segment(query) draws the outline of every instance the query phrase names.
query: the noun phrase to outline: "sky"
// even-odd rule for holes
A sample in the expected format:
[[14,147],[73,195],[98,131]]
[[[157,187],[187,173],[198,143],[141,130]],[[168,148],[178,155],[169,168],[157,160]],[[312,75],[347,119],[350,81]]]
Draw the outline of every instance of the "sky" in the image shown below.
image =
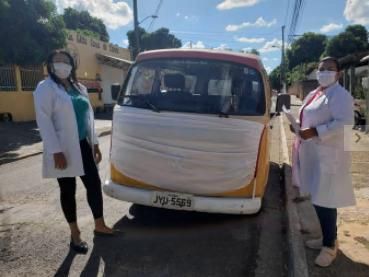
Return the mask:
[[[280,64],[281,56],[282,26],[286,26],[285,34],[286,42],[288,41],[293,11],[295,4],[299,0],[137,0],[138,6],[138,19],[140,26],[151,32],[163,27],[168,28],[170,32],[182,41],[183,47],[202,48],[228,48],[238,51],[243,49],[247,51],[256,48],[260,53],[265,67],[269,72]],[[294,35],[300,35],[306,32],[322,33],[328,36],[333,36],[344,30],[347,25],[354,24],[361,24],[369,28],[369,0],[304,0],[299,15]],[[122,47],[128,47],[126,32],[133,29],[133,0],[54,0],[59,13],[63,12],[64,8],[70,7],[80,10],[88,10],[90,14],[103,20],[110,36],[110,41]],[[157,15],[157,19],[152,19],[150,15]]]

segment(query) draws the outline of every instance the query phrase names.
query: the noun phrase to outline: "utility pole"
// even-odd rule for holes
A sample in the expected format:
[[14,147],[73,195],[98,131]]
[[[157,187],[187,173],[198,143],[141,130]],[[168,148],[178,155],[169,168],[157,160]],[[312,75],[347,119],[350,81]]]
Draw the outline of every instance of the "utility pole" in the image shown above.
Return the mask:
[[285,30],[285,26],[283,24],[282,29],[282,39],[281,56],[281,79],[282,89],[282,93],[287,93],[286,88],[285,71],[285,53],[284,49],[285,41],[284,34]]
[[133,0],[134,19],[134,29],[136,44],[136,48],[134,52],[134,58],[136,58],[136,57],[140,51],[140,42],[138,25],[138,21],[137,4],[137,0]]

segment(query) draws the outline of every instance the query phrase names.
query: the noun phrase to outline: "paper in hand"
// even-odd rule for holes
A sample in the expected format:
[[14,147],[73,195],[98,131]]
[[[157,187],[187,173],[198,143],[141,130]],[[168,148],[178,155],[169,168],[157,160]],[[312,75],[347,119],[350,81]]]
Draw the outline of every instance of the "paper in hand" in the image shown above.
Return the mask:
[[295,134],[298,135],[300,130],[300,126],[297,121],[295,117],[292,114],[290,110],[288,110],[283,104],[282,109],[287,118],[291,124],[294,130],[295,130]]

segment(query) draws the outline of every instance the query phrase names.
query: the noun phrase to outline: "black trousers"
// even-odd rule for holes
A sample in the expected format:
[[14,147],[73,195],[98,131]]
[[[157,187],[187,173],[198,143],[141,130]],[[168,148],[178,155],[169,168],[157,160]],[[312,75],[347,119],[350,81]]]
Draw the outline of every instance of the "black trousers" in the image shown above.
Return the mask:
[[[101,182],[97,168],[93,157],[92,150],[89,144],[86,139],[80,141],[80,145],[85,175],[80,177],[87,191],[87,197],[88,203],[92,211],[93,215],[95,219],[99,218],[103,216],[103,201],[101,187]],[[64,215],[68,223],[76,222],[77,218],[76,211],[76,201],[75,197],[76,191],[76,177],[66,177],[64,178],[57,178],[59,185],[61,194],[60,195],[61,204]]]
[[322,231],[323,239],[323,246],[326,247],[333,247],[335,246],[335,242],[337,238],[337,209],[335,208],[328,208],[314,205],[315,210],[317,215],[318,216]]

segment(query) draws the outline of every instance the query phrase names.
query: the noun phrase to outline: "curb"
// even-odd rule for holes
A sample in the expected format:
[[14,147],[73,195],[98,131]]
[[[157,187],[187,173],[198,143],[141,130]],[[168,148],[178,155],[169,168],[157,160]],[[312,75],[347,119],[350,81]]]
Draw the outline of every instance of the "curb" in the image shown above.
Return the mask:
[[288,276],[293,277],[308,277],[309,275],[305,249],[301,231],[300,221],[297,204],[293,200],[297,195],[296,188],[293,187],[292,182],[292,171],[289,160],[288,148],[283,121],[283,114],[280,118],[281,142],[281,146],[283,158],[282,173],[283,183],[285,191],[286,210],[287,220],[288,253]]
[[[0,156],[0,165],[1,165],[17,161],[21,160],[38,155],[43,153],[43,151],[39,150],[31,152],[22,155],[22,154],[15,157],[13,157],[9,158]],[[102,130],[98,135],[98,137],[101,137],[106,136],[111,134],[111,129],[110,127]],[[7,152],[6,154],[5,152],[3,156],[6,156]]]
[[296,189],[292,185],[291,180],[292,174],[292,170],[290,166],[284,163],[282,167],[283,179],[285,190],[286,207],[287,215],[287,226],[289,257],[288,256],[289,269],[288,276],[295,277],[308,277],[309,275],[305,248],[301,233],[301,229],[300,220],[296,203],[292,200],[296,195]]

